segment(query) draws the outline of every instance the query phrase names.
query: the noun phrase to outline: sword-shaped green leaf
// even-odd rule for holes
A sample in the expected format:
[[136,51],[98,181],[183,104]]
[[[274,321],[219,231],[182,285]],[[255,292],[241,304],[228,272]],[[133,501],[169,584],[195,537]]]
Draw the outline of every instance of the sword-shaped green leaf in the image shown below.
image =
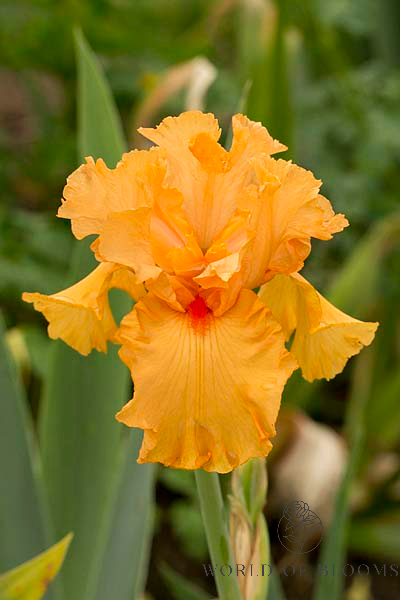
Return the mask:
[[[348,460],[336,498],[334,511],[328,534],[323,538],[319,563],[330,570],[332,565],[341,565],[346,564],[346,541],[350,517],[350,499],[351,489],[355,476],[364,445],[365,427],[365,411],[370,391],[371,374],[373,369],[373,348],[366,349],[357,359],[353,375],[352,386],[346,417],[346,429],[350,447]],[[340,574],[333,577],[329,576],[317,577],[313,600],[339,600],[343,597],[344,579]]]
[[[60,535],[71,529],[75,535],[74,549],[67,558],[62,577],[66,599],[80,600],[85,598],[89,578],[99,551],[103,522],[111,508],[121,445],[121,426],[114,420],[114,414],[130,396],[128,370],[118,359],[116,348],[110,348],[106,356],[94,351],[88,358],[84,358],[59,341],[54,343],[49,375],[45,385],[41,422],[41,435],[44,468],[50,503],[56,534]],[[99,66],[79,31],[76,35],[78,73],[79,158],[88,155],[104,157],[110,166],[118,161],[124,148],[121,129],[111,96]],[[76,244],[72,261],[71,280],[75,281],[88,273],[95,266],[92,255],[84,241]],[[131,303],[123,298],[116,310],[127,312]]]
[[155,465],[138,465],[136,461],[142,439],[141,431],[135,430],[130,432],[126,439],[120,467],[118,484],[115,489],[116,496],[113,505],[113,509],[109,512],[108,519],[104,524],[103,554],[97,562],[97,571],[93,573],[88,600],[108,600],[115,595],[121,600],[133,600],[140,597],[145,587],[153,526],[154,514],[153,492],[156,470]]
[[[50,381],[46,389],[42,428],[46,474],[48,479],[52,509],[57,530],[73,529],[76,537],[73,551],[68,558],[63,573],[65,600],[98,600],[118,592],[118,600],[131,600],[143,590],[151,535],[154,467],[149,465],[138,466],[136,462],[141,436],[138,430],[127,432],[125,439],[121,439],[122,427],[114,420],[114,414],[129,397],[130,387],[127,368],[118,360],[115,347],[105,356],[95,353],[84,359],[62,344],[58,342],[54,352]],[[110,166],[117,162],[125,148],[120,124],[110,92],[98,63],[81,32],[77,31],[75,37],[78,65],[78,109],[80,158],[87,155],[102,156]],[[75,252],[73,270],[75,280],[88,272],[93,263],[92,254],[81,241]],[[112,307],[121,315],[129,310],[130,301],[120,298]]]
[[5,327],[0,313],[0,473],[0,571],[4,571],[38,553],[44,549],[47,541],[44,503],[40,477],[40,467],[33,449],[33,429],[30,417],[27,413],[23,390],[5,343]]

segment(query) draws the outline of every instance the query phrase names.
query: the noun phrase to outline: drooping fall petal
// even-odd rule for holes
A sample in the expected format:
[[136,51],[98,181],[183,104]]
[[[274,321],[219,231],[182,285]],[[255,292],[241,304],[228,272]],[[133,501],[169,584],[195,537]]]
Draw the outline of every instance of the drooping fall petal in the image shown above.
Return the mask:
[[227,472],[252,457],[266,455],[270,449],[283,386],[296,365],[284,347],[284,338],[280,327],[254,293],[248,290],[243,290],[236,304],[221,317],[215,317],[200,296],[188,306],[185,313],[177,312],[151,294],[137,304],[132,312],[123,320],[118,336],[122,344],[121,357],[131,370],[135,383],[135,397],[117,415],[118,420],[130,426],[144,428],[145,434],[139,462],[160,462],[171,467],[191,469],[202,468],[211,471]]
[[371,322],[363,322],[353,318],[336,308],[324,298],[300,275],[296,273],[289,276],[285,275],[277,275],[260,289],[259,295],[261,299],[271,310],[275,317],[281,324],[288,340],[294,330],[296,330],[291,349],[302,371],[304,378],[310,381],[320,378],[330,379],[342,371],[349,358],[359,353],[364,346],[368,346],[373,340],[378,324]]
[[23,300],[33,303],[36,310],[41,311],[49,323],[48,330],[49,337],[53,339],[60,338],[83,355],[88,355],[93,348],[103,352],[107,351],[107,341],[112,339],[116,330],[116,326],[108,301],[108,292],[111,287],[119,287],[131,290],[133,296],[140,293],[140,289],[135,282],[126,276],[116,276],[117,271],[122,269],[112,263],[105,263],[100,265],[86,277],[72,286],[55,294],[49,296],[38,293],[23,293]]
[[115,288],[126,292],[130,296],[132,300],[137,301],[146,294],[146,290],[142,282],[139,281],[135,273],[129,269],[121,268],[117,265],[115,265],[115,269],[112,273],[110,282],[109,289]]

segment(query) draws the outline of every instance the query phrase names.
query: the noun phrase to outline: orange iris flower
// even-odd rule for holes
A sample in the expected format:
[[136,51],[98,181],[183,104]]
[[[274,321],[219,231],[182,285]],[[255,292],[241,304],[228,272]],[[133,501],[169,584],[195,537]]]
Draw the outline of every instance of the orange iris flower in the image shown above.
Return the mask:
[[[326,241],[349,224],[344,216],[333,212],[330,202],[318,193],[321,183],[308,171],[288,161],[270,157],[287,148],[272,138],[264,127],[239,114],[233,117],[233,142],[228,152],[218,142],[221,131],[213,115],[192,111],[164,119],[156,129],[139,129],[140,133],[158,145],[148,150],[125,153],[115,169],[109,169],[102,160],[89,159],[68,178],[58,216],[70,219],[73,233],[78,240],[92,234],[97,236],[91,246],[100,265],[80,282],[56,294],[25,293],[23,297],[49,320],[49,336],[61,339],[84,355],[94,349],[106,351],[108,340],[121,344],[120,356],[131,371],[135,389],[134,396],[115,417],[127,426],[142,428],[145,434],[138,462],[160,462],[170,467],[227,472],[253,457],[269,454],[283,388],[294,369],[300,367],[306,380],[334,377],[362,347],[371,343],[378,324],[361,322],[339,311],[326,300],[298,273],[310,252],[312,237]],[[124,289],[138,302],[117,328],[108,303],[108,290],[115,287]],[[284,345],[295,332],[290,350]]]

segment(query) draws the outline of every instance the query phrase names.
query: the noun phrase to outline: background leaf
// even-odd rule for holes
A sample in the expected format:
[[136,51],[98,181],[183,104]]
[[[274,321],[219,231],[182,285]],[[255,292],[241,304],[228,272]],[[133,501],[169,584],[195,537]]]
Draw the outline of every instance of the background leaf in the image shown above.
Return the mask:
[[[358,357],[352,383],[352,390],[346,416],[346,422],[347,438],[350,444],[350,450],[348,460],[336,498],[334,512],[327,535],[323,538],[319,563],[323,565],[340,565],[345,564],[346,552],[346,539],[348,530],[350,513],[350,496],[358,465],[363,448],[365,432],[365,409],[369,395],[371,378],[373,349],[368,348]],[[317,577],[316,582],[316,588],[314,594],[314,600],[341,600],[344,584],[344,577]]]
[[354,552],[362,552],[372,559],[378,557],[384,560],[400,560],[400,515],[398,514],[393,518],[383,518],[356,520],[352,524],[349,531],[349,545]]
[[398,243],[400,232],[400,215],[396,213],[379,221],[362,239],[348,259],[333,279],[332,283],[327,292],[330,301],[346,312],[357,314],[358,318],[367,318],[373,305],[377,303],[381,290],[382,280],[381,276],[383,258],[393,246]]
[[[61,342],[54,342],[50,371],[45,388],[41,421],[41,436],[45,472],[54,523],[57,535],[71,529],[76,537],[73,551],[67,559],[63,573],[65,598],[79,600],[86,598],[94,577],[99,571],[99,561],[102,561],[113,502],[116,496],[115,487],[119,479],[118,467],[121,460],[121,426],[113,419],[116,412],[128,398],[130,388],[128,371],[118,358],[116,348],[109,348],[107,356],[94,352],[87,358],[83,358]],[[103,156],[110,165],[116,163],[124,148],[120,125],[111,96],[96,60],[87,45],[81,33],[76,32],[76,41],[78,64],[78,107],[80,158],[86,155]],[[87,246],[81,241],[74,251],[72,270],[74,280],[86,274],[93,266],[94,260]],[[117,312],[127,312],[131,302],[127,299],[118,297]],[[126,498],[132,505],[132,514],[135,510],[134,498]]]
[[152,534],[154,517],[154,501],[153,497],[156,469],[155,465],[138,465],[136,461],[142,440],[142,434],[137,430],[129,432],[124,441],[122,459],[119,470],[119,475],[115,488],[115,495],[114,502],[104,529],[105,537],[103,547],[103,556],[100,556],[92,582],[91,592],[87,595],[94,600],[109,600],[118,590],[118,600],[131,600],[139,597],[145,587]]
[[45,515],[43,491],[37,452],[33,447],[33,431],[32,422],[27,410],[25,397],[19,377],[5,343],[5,329],[1,312],[0,315],[0,469],[1,473],[0,482],[0,571],[4,571],[25,560],[29,557],[42,551],[46,545],[48,524]]
[[161,574],[165,581],[173,596],[177,600],[211,600],[211,596],[208,593],[176,571],[166,563],[163,563],[160,567]]
[[282,586],[279,575],[276,569],[275,565],[271,565],[272,569],[271,575],[269,576],[270,580],[268,590],[268,600],[286,600],[286,598]]

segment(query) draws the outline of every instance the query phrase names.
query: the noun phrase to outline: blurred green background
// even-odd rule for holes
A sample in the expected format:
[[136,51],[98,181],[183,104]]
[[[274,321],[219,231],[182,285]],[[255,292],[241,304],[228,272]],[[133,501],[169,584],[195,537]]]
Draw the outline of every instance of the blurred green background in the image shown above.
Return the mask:
[[[67,222],[55,218],[66,176],[77,166],[76,66],[72,29],[80,25],[103,67],[119,110],[129,148],[141,143],[134,130],[140,125],[154,125],[167,114],[178,114],[196,100],[199,106],[215,113],[227,133],[232,114],[242,109],[251,119],[259,120],[290,149],[285,156],[312,170],[324,182],[323,191],[338,212],[344,212],[352,225],[329,243],[315,242],[304,273],[322,292],[355,317],[381,322],[375,345],[351,363],[333,383],[307,384],[294,375],[286,390],[276,446],[269,461],[270,489],[267,507],[273,557],[278,569],[287,562],[276,536],[276,525],[285,503],[309,493],[316,503],[312,508],[329,524],[336,491],[347,463],[347,477],[341,487],[346,525],[337,526],[348,555],[344,563],[379,565],[400,562],[400,206],[400,3],[395,0],[162,0],[2,1],[0,7],[0,188],[0,299],[7,332],[5,339],[22,379],[35,432],[51,346],[42,318],[19,299],[24,289],[52,293],[64,287],[76,243]],[[214,590],[202,567],[208,556],[191,473],[157,470],[155,521],[147,587],[150,599],[209,598]],[[380,576],[372,566],[370,577],[346,579],[346,598],[400,598],[400,578]],[[287,599],[311,598],[315,577],[283,578]],[[312,566],[320,560],[317,553],[307,558]],[[4,562],[0,571],[13,566]]]

